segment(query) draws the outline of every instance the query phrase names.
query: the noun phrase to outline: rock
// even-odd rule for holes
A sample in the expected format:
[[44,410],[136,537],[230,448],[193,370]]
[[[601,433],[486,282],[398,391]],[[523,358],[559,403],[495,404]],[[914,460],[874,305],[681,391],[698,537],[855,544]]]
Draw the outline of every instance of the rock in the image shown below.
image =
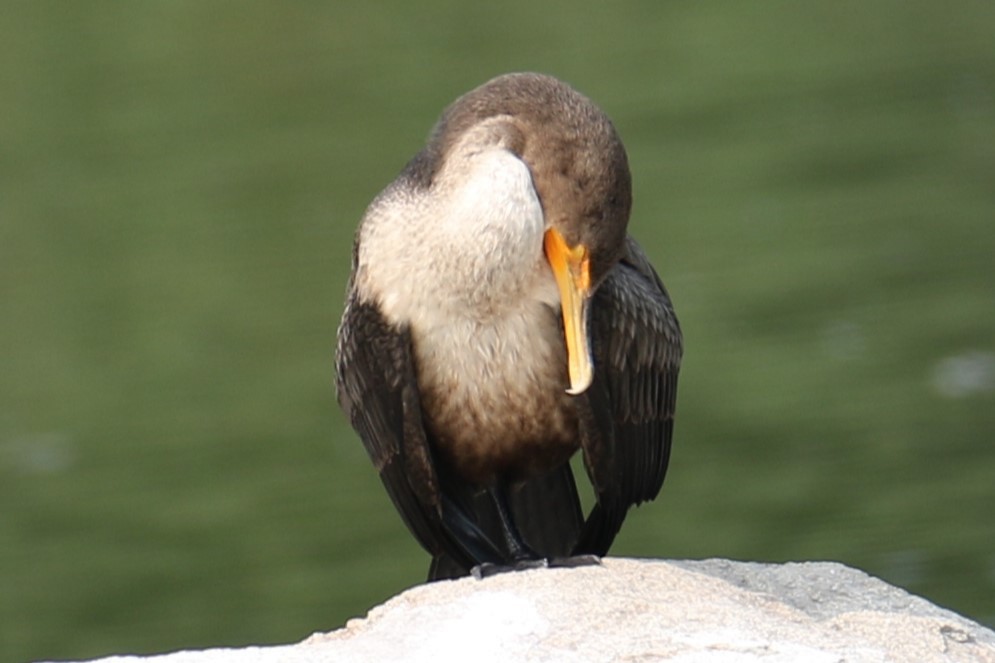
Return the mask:
[[497,575],[480,581],[469,578],[414,587],[370,611],[366,618],[352,620],[342,629],[312,636],[299,644],[267,648],[217,649],[149,657],[115,657],[100,659],[100,663],[230,663],[314,663],[320,661],[679,661],[763,662],[995,661],[995,632],[857,570],[835,563],[795,563],[773,565],[722,560],[663,561],[608,558],[602,565],[569,569],[545,569]]

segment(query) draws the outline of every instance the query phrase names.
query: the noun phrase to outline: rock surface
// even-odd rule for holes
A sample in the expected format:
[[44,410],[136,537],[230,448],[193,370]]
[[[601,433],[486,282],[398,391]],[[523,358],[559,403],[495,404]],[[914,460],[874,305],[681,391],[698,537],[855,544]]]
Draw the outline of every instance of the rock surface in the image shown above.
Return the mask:
[[774,662],[981,661],[995,663],[995,632],[856,570],[834,563],[795,563],[772,565],[721,560],[663,561],[608,558],[599,566],[506,573],[479,581],[469,578],[414,587],[334,632],[316,634],[295,645],[181,652],[146,658],[123,656],[99,659],[101,663],[271,663],[313,663],[321,661],[667,661]]

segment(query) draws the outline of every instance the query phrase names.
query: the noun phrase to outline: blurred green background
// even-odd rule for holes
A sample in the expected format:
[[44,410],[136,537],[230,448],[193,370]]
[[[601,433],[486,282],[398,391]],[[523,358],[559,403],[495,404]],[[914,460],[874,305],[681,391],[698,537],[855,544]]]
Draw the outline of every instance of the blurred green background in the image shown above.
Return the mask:
[[354,229],[367,203],[420,147],[440,110],[456,96],[502,71],[537,70],[559,75],[593,98],[613,117],[630,151],[636,199],[632,226],[671,289],[687,339],[671,473],[659,500],[634,512],[612,552],[619,555],[766,560],[840,560],[991,625],[995,623],[995,6],[988,1],[792,3],[436,2],[14,2],[5,4],[0,33],[0,657],[10,661],[296,641],[316,630],[330,630],[423,578],[428,564],[392,508],[363,450],[334,403],[332,356]]

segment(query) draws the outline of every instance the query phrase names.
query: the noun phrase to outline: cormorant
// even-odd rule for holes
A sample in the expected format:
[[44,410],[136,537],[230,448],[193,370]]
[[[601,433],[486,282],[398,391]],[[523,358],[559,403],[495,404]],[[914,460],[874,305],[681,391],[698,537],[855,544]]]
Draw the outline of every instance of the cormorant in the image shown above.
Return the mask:
[[[631,506],[657,497],[669,462],[682,336],[668,293],[641,248],[626,232],[631,204],[631,180],[625,149],[611,121],[593,102],[556,78],[532,73],[501,75],[457,99],[442,114],[425,146],[369,206],[357,230],[345,310],[338,334],[336,369],[339,402],[362,440],[394,504],[416,539],[432,555],[429,580],[465,575],[473,569],[529,566],[540,560],[606,554]],[[568,460],[581,449],[597,502],[585,520]]]

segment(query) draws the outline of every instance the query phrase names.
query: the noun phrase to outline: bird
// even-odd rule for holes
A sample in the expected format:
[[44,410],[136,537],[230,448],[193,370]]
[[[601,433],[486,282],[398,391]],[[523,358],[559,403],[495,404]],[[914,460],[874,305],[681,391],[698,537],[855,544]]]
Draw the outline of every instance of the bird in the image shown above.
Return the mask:
[[[670,296],[642,248],[627,232],[633,190],[627,154],[613,123],[594,102],[555,76],[526,72],[501,75],[458,97],[443,111],[423,147],[367,208],[356,231],[345,303],[336,343],[336,387],[339,404],[362,441],[390,497],[413,536],[430,555],[429,581],[539,566],[595,563],[609,551],[630,507],[658,497],[669,465],[683,338]],[[594,493],[593,504],[585,518],[570,460],[579,451]]]

